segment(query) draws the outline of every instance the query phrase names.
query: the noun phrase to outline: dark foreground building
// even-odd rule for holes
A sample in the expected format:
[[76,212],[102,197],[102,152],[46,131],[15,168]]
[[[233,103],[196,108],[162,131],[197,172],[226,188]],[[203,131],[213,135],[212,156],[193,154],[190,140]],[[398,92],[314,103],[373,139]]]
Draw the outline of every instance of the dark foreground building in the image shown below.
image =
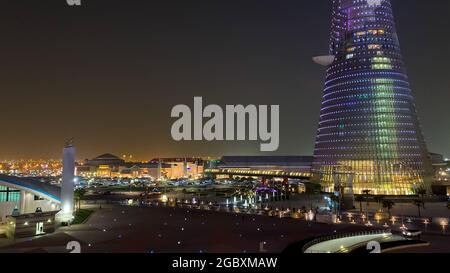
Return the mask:
[[[430,189],[431,165],[426,146],[421,130],[399,45],[390,0],[334,0],[333,5],[330,47],[330,56],[315,57],[315,62],[327,66],[327,73],[315,149],[313,168],[316,179],[320,181],[328,191],[332,191],[336,181],[352,181],[354,194],[360,194],[367,190],[376,195],[412,195],[415,188],[423,186]],[[337,180],[337,174],[352,175],[353,179],[346,178]]]
[[50,211],[46,212],[39,212],[27,214],[21,214],[9,216],[7,218],[7,236],[10,238],[20,238],[29,237],[51,233],[55,232],[55,215],[60,211]]

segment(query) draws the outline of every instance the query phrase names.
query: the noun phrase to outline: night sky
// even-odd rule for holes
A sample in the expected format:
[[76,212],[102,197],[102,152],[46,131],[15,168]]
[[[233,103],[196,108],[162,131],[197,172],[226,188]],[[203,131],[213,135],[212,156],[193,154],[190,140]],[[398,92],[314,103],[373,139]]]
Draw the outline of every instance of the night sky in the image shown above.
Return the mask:
[[[203,96],[205,104],[279,104],[281,109],[280,149],[274,154],[287,155],[310,155],[313,151],[321,100],[325,70],[311,62],[311,56],[327,53],[328,47],[331,5],[329,0],[120,0],[82,0],[83,7],[69,7],[64,0],[0,0],[0,73],[1,105],[0,159],[41,158],[59,158],[64,141],[75,136],[79,159],[92,157],[102,153],[131,154],[137,159],[148,159],[159,156],[183,156],[254,155],[259,153],[259,142],[173,142],[169,131],[174,120],[169,118],[172,107],[178,104],[193,105],[193,96]],[[399,35],[403,53],[424,132],[430,151],[450,156],[450,78],[448,66],[450,62],[450,0],[393,0]]]

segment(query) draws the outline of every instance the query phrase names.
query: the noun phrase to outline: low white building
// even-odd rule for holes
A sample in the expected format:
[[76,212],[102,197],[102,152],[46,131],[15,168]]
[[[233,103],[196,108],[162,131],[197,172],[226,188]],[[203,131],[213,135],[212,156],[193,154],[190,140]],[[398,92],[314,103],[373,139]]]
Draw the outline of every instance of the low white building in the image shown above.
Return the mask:
[[11,215],[14,209],[17,208],[21,214],[33,213],[37,210],[44,212],[60,210],[60,187],[28,178],[16,177],[0,175],[0,222],[4,223],[6,220],[6,216]]

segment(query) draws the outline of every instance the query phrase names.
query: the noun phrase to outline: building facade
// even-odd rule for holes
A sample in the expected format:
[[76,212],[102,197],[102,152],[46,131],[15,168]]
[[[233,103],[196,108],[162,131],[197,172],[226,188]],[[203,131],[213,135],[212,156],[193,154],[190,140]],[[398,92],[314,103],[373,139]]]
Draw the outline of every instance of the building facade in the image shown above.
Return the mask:
[[327,67],[327,72],[314,156],[313,169],[316,181],[320,181],[326,190],[331,192],[335,186],[337,174],[345,174],[353,178],[344,178],[338,183],[352,183],[354,194],[360,194],[367,190],[376,195],[412,195],[415,188],[422,187],[430,188],[432,172],[431,163],[419,122],[411,90],[402,57],[390,0],[333,0],[332,20],[330,46],[330,55],[320,57],[315,61]]
[[203,159],[199,158],[161,158],[157,159],[153,159],[151,162],[158,164],[161,163],[159,171],[158,180],[169,180],[185,178],[198,179],[203,177],[204,167],[204,163]]
[[37,211],[41,211],[45,212],[50,211],[56,211],[60,209],[60,187],[43,182],[35,179],[22,177],[17,177],[2,175],[0,173],[0,225],[4,222],[7,216],[12,214],[16,208],[20,214],[25,214],[34,213]]
[[56,227],[55,222],[55,216],[58,211],[50,211],[46,212],[32,213],[27,214],[13,215],[8,216],[6,221],[7,223],[7,227],[6,234],[8,238],[22,238],[29,237],[46,234],[54,232]]
[[193,179],[197,179],[203,177],[203,160],[199,158],[162,158],[154,159],[148,162],[126,162],[117,156],[110,154],[104,154],[93,159],[82,162],[76,168],[76,175],[87,178],[97,177],[106,178],[150,178],[154,180],[162,180],[188,178]]
[[262,178],[263,182],[271,178],[283,179],[287,181],[291,179],[310,180],[311,174],[311,166],[313,157],[309,156],[224,156],[218,161],[216,160],[210,161],[206,164],[208,168],[205,171],[205,175],[215,178],[223,179],[248,177]]

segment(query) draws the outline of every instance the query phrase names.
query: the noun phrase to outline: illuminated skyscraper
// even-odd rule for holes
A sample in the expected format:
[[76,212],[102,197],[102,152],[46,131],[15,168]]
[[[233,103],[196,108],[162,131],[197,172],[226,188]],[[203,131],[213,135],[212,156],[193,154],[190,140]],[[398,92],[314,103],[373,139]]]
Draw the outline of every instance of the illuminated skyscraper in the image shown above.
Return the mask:
[[371,194],[384,195],[411,195],[414,188],[424,186],[429,189],[428,177],[431,167],[426,146],[419,123],[410,87],[402,58],[390,0],[333,0],[333,5],[330,47],[330,55],[314,58],[317,63],[327,66],[327,73],[319,125],[316,142],[313,167],[316,179],[320,181],[327,191],[332,191],[336,181],[350,181],[348,178],[336,180],[337,174],[348,175],[352,174],[354,193],[359,194],[368,189]]

